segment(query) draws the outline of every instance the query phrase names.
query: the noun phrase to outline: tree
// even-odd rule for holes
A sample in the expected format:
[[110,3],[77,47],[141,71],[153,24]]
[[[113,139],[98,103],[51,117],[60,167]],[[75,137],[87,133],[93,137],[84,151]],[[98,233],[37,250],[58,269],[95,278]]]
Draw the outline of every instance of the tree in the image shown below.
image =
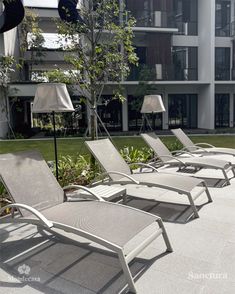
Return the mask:
[[[14,72],[15,60],[13,56],[1,56],[0,59],[0,101],[1,113],[5,115],[5,118],[8,124],[8,127],[10,127],[9,107],[8,102],[9,89],[10,77],[13,72]],[[9,133],[8,132],[8,137],[10,137]],[[12,134],[13,132],[11,128]]]
[[21,72],[25,69],[25,64],[24,55],[26,51],[30,49],[30,58],[31,60],[29,65],[30,67],[31,74],[30,79],[32,79],[32,65],[35,64],[41,63],[44,56],[45,58],[45,52],[43,52],[43,45],[45,41],[44,37],[43,36],[43,31],[40,29],[39,24],[39,19],[37,14],[31,9],[26,8],[28,9],[25,9],[25,16],[23,22],[21,23],[19,33],[20,31],[20,58],[19,60]]
[[58,22],[58,32],[61,37],[61,46],[66,52],[64,57],[69,65],[69,69],[66,73],[70,76],[71,83],[78,84],[84,95],[87,103],[90,109],[90,129],[91,139],[95,140],[96,130],[96,118],[95,114],[97,106],[97,100],[101,95],[105,84],[110,81],[116,85],[113,88],[113,94],[115,98],[124,99],[121,93],[120,82],[128,76],[130,70],[129,65],[136,64],[138,59],[134,51],[134,47],[132,46],[133,34],[132,28],[135,24],[135,20],[129,16],[123,4],[120,5],[118,0],[87,0],[80,6],[80,15],[82,20],[76,23]]

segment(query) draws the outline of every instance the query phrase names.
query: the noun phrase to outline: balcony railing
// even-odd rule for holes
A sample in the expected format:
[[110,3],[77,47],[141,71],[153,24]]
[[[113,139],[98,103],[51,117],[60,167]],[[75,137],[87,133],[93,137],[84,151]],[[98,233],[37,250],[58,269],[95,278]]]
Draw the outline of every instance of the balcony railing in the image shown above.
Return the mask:
[[175,20],[175,25],[178,29],[178,33],[176,34],[183,35],[191,35],[195,36],[198,35],[198,22],[194,21],[187,22],[183,22],[180,20]]
[[[215,80],[225,80],[229,81],[231,78],[231,74],[233,78],[232,78],[234,81],[234,69],[230,70],[230,68],[220,67],[216,67],[215,70]],[[229,73],[231,72],[232,74]]]
[[[171,13],[164,11],[141,10],[133,10],[132,9],[131,14],[136,20],[136,26],[139,27],[151,27],[170,28],[177,28],[172,15]],[[127,14],[127,18],[129,17]]]
[[198,72],[197,68],[182,68],[178,66],[174,65],[165,65],[158,64],[154,65],[140,65],[137,67],[133,67],[129,76],[127,80],[132,81],[156,81],[160,80],[169,81],[177,81],[198,80]]
[[216,27],[215,30],[215,36],[220,37],[227,37],[234,36],[234,22],[230,23],[229,23],[222,27]]

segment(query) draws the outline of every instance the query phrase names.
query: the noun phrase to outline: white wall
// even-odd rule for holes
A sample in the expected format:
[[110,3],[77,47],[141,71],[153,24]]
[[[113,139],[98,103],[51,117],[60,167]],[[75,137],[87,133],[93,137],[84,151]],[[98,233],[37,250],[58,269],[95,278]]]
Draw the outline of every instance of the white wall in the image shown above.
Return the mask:
[[214,110],[215,106],[214,99],[214,86],[215,85],[211,84],[200,88],[198,95],[198,128],[209,129],[214,129]]

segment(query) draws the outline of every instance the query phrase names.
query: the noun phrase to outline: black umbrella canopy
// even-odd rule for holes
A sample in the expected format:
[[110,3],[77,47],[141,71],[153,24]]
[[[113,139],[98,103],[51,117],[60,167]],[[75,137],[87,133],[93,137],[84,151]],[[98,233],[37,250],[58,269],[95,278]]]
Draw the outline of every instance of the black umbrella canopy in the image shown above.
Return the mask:
[[4,5],[3,9],[3,13],[0,16],[0,33],[3,33],[12,29],[21,23],[24,17],[25,12],[22,0],[10,0],[12,1],[7,0],[3,0],[3,5]]

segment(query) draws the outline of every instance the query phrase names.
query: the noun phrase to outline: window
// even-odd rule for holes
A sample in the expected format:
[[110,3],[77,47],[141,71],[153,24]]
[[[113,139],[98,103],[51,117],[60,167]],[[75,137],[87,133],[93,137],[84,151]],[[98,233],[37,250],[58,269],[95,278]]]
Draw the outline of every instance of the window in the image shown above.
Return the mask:
[[215,126],[216,128],[225,127],[229,127],[229,94],[216,94],[215,97]]
[[[122,131],[122,105],[121,101],[117,99],[113,99],[112,96],[107,95],[103,96],[102,96],[98,104],[97,109],[99,115],[106,128],[111,131]],[[99,127],[101,131],[104,131],[99,123]]]
[[173,68],[173,74],[174,80],[197,80],[198,78],[198,52],[197,47],[174,47],[172,48]]
[[215,80],[230,80],[230,48],[215,48]]
[[[148,129],[149,131],[149,127],[146,122],[147,121],[143,121],[143,118],[141,113],[140,112],[143,101],[143,99],[138,97],[130,96],[128,96],[128,122],[129,130],[140,130],[143,123],[145,124],[142,128],[143,131]],[[157,113],[153,114],[146,114],[151,127],[153,130],[162,129],[162,113]]]
[[173,7],[174,13],[173,13],[175,20],[176,26],[179,30],[179,34],[192,35],[197,35],[198,33],[198,1],[196,0],[174,0],[173,3]]
[[225,0],[216,0],[215,22],[215,35],[224,37],[226,36],[230,36],[230,32],[231,12],[231,1]]
[[197,126],[197,95],[195,94],[171,94],[167,97],[169,97],[168,112],[169,110],[169,128],[181,127],[184,128],[196,128]]

